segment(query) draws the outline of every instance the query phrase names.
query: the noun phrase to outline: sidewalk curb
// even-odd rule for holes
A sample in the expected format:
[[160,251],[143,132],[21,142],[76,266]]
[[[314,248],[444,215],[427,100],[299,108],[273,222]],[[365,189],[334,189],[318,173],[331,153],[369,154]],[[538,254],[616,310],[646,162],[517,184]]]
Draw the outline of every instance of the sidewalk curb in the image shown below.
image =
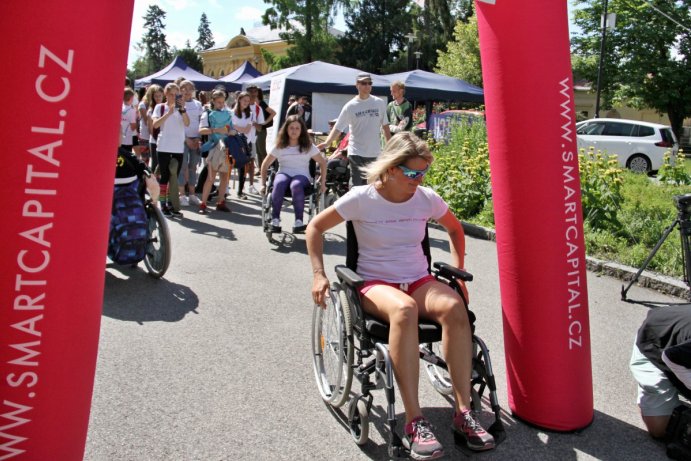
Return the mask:
[[[649,271],[643,271],[638,280],[637,285],[643,287],[652,289],[662,293],[684,299],[688,299],[691,293],[686,284],[681,280]],[[590,256],[586,256],[586,265],[588,270],[595,273],[615,278],[627,282],[633,279],[638,269],[618,263],[598,259]],[[494,230],[463,221],[461,221],[466,235],[477,238],[496,242],[496,234]],[[435,224],[435,227],[442,227]]]

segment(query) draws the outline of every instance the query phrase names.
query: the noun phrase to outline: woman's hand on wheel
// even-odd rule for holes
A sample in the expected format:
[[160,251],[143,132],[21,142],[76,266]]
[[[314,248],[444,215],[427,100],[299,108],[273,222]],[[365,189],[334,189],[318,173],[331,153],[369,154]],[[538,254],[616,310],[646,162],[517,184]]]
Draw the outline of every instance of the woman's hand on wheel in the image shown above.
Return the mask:
[[314,274],[312,290],[312,296],[315,304],[319,305],[323,308],[327,307],[326,306],[326,298],[328,295],[329,285],[329,281],[326,276],[323,272],[318,272]]

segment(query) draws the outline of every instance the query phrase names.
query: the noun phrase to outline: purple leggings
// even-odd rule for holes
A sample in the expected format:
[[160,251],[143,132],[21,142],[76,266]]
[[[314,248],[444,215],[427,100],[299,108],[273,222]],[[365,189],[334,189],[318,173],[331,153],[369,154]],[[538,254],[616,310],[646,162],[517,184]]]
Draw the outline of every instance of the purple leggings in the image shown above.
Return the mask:
[[310,183],[309,179],[302,175],[292,177],[280,172],[276,174],[273,184],[272,199],[272,218],[279,219],[284,197],[289,186],[290,187],[295,215],[295,220],[302,220],[304,212],[305,189]]

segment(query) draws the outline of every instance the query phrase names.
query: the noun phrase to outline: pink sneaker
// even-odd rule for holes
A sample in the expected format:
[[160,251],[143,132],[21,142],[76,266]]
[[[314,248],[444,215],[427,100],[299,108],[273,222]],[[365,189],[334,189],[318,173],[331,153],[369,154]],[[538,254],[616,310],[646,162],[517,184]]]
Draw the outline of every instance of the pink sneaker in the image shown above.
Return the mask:
[[453,423],[452,427],[455,433],[461,436],[465,439],[468,448],[477,451],[483,451],[495,448],[495,441],[493,436],[484,429],[468,409],[464,412],[454,414]]
[[410,457],[416,460],[431,460],[439,458],[445,454],[442,446],[438,441],[432,432],[430,423],[424,417],[417,417],[410,423],[405,426],[405,435],[403,439],[403,444],[410,452]]

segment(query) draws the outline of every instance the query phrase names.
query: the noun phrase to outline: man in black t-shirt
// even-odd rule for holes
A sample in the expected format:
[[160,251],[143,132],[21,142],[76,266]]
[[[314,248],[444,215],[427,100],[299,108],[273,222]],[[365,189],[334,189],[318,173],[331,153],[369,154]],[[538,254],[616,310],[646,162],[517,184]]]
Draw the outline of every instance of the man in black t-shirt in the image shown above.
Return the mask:
[[639,386],[638,401],[642,418],[650,434],[655,438],[663,437],[673,410],[679,405],[679,393],[691,400],[691,304],[661,307],[651,309],[638,332],[631,359],[630,368]]

